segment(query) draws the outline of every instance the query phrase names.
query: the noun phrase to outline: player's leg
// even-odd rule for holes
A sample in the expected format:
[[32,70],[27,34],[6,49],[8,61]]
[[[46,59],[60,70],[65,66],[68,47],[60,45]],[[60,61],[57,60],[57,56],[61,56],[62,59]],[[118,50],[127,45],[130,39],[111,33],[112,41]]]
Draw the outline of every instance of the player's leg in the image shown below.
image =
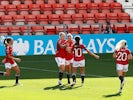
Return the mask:
[[64,73],[65,67],[65,59],[59,58],[61,57],[56,57],[55,59],[57,63],[59,70],[59,79],[58,84],[61,85],[62,85],[63,71]]
[[72,77],[73,81],[71,85],[72,86],[76,84],[76,77],[77,67],[72,67]]
[[10,76],[11,70],[11,64],[9,63],[5,63],[5,66],[6,72],[2,71],[0,71],[0,75],[6,76]]
[[68,82],[69,85],[70,83],[70,75],[71,69],[71,65],[69,64],[70,65],[66,65],[66,71]]
[[84,82],[85,72],[85,67],[83,66],[81,66],[80,69],[81,78],[82,84],[83,86]]
[[16,74],[15,76],[16,78],[15,86],[16,85],[20,84],[19,83],[20,71],[19,67],[18,66],[14,66],[13,68],[12,66],[12,70],[14,70]]

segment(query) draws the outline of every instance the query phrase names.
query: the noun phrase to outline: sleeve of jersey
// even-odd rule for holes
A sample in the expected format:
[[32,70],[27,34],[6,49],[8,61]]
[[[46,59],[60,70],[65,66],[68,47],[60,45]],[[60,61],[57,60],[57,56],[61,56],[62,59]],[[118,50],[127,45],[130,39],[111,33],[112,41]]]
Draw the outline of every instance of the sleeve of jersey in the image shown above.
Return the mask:
[[127,50],[127,53],[128,55],[132,53],[131,52],[130,50]]

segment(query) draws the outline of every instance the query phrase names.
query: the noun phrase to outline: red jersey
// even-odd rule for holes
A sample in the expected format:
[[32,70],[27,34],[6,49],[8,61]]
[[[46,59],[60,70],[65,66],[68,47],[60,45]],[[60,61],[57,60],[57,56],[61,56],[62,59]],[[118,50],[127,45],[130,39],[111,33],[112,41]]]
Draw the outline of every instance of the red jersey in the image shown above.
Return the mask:
[[118,51],[116,50],[115,52],[117,56],[116,61],[117,64],[121,64],[124,65],[128,64],[128,55],[131,54],[130,50],[127,49],[127,48],[123,48]]
[[8,56],[12,56],[13,58],[13,51],[12,46],[7,46],[6,49],[6,56],[5,63],[15,64],[14,63],[15,61],[14,60],[9,58]]
[[74,52],[74,59],[75,61],[79,61],[84,60],[83,48],[84,50],[85,48],[86,47],[82,44],[78,45],[74,45],[72,49]]
[[[66,57],[65,55],[66,60],[71,60],[73,57],[73,52],[69,53],[70,52],[66,51]],[[73,41],[69,42],[70,41],[66,41],[66,43],[67,47],[71,47],[72,49],[73,45]]]
[[57,49],[55,57],[58,57],[65,58],[65,56],[66,48],[64,47],[60,47],[66,44],[66,40],[58,40],[57,45]]

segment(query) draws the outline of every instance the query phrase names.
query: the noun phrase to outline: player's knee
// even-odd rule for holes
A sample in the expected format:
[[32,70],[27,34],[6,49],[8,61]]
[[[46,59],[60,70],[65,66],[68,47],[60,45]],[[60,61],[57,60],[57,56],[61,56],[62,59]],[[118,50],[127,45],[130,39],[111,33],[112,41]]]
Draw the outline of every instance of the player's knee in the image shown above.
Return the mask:
[[10,76],[10,73],[8,72],[6,72],[5,76]]

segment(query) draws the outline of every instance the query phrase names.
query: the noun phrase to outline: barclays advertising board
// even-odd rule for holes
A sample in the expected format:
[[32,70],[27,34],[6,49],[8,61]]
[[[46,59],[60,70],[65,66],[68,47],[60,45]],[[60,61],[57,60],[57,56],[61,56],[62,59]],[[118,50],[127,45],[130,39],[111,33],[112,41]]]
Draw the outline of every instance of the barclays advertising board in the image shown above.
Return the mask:
[[[56,44],[59,37],[58,35],[46,35],[42,36],[12,36],[12,37],[14,40],[13,48],[15,56],[16,55],[40,55],[51,54],[55,54],[56,48]],[[110,53],[114,52],[116,43],[120,40],[123,39],[127,40],[129,50],[130,49],[133,53],[133,34],[97,34],[85,35],[81,34],[82,41],[81,42],[86,45],[87,49],[95,53]],[[5,54],[5,48],[2,41],[4,37],[5,38],[8,38],[6,37],[1,36],[0,39],[0,56],[4,56]]]

